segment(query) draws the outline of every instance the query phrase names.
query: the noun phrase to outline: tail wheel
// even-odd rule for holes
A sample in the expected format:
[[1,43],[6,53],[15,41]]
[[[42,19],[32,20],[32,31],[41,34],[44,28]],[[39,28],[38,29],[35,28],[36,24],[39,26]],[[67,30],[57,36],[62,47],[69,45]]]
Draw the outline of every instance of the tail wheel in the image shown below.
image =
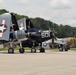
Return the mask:
[[20,48],[19,51],[20,53],[24,53],[25,52],[24,48]]
[[32,53],[36,53],[36,49],[34,48],[32,48],[31,51]]
[[40,52],[45,52],[45,50],[46,49],[42,48],[41,47]]
[[9,48],[8,51],[8,53],[14,53],[14,49],[13,48]]

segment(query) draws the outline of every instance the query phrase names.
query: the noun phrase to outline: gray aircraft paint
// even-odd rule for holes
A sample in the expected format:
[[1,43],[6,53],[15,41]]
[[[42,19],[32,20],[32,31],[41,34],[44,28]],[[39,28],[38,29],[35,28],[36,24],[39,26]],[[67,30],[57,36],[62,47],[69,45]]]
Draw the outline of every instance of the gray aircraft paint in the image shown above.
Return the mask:
[[19,29],[22,30],[27,30],[26,27],[26,18],[23,18],[17,21],[18,23]]
[[[7,26],[7,30],[4,32],[2,37],[0,37],[0,40],[4,40],[9,41],[9,39],[10,27],[12,24],[11,19],[11,15],[9,13],[5,13],[5,14],[0,15],[0,26],[2,22],[2,20],[5,20],[5,25]],[[0,28],[0,30],[1,30],[1,29]]]

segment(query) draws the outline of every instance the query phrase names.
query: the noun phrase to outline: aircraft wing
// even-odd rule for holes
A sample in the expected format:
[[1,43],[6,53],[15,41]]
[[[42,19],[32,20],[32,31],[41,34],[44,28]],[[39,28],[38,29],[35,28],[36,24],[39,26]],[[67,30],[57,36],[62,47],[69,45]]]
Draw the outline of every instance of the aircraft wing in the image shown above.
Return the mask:
[[26,18],[23,18],[17,21],[18,22],[19,30],[26,30]]
[[[54,43],[61,44],[66,44],[66,42],[62,40],[54,40]],[[47,41],[45,42],[47,43],[52,43],[52,39],[51,39]]]
[[11,15],[9,13],[5,13],[5,14],[0,15],[0,40],[10,41],[9,40],[10,29],[11,23],[12,25],[11,19]]
[[35,28],[31,21],[29,19],[23,18],[17,21],[18,22],[19,30],[27,30],[33,28]]
[[12,24],[10,25],[14,27],[13,28],[14,31],[19,30],[19,29],[16,17],[14,16],[16,15],[14,15],[11,13],[10,12]]

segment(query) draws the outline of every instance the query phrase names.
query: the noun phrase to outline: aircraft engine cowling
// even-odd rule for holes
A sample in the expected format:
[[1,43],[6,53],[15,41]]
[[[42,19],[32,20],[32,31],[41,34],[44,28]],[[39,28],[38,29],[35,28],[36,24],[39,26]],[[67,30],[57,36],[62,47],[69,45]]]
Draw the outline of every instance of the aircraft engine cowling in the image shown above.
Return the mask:
[[39,32],[30,32],[26,33],[29,35],[26,36],[32,39],[42,38],[41,37],[41,33]]
[[26,37],[30,37],[29,38],[36,41],[40,43],[41,42],[51,39],[55,37],[53,32],[52,32],[49,30],[44,30],[46,31],[34,32],[28,32],[28,36]]
[[50,39],[54,37],[55,36],[53,32],[50,31],[52,30],[46,30],[41,32],[41,37],[44,38],[50,38]]

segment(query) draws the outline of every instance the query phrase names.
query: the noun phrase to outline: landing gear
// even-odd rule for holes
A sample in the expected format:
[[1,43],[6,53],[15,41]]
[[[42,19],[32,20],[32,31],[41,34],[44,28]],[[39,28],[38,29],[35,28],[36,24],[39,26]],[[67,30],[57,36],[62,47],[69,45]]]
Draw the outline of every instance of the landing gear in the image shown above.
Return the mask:
[[71,48],[67,45],[62,45],[59,47],[59,51],[69,51],[67,50]]
[[34,48],[32,48],[31,51],[32,53],[36,53],[36,49]]
[[33,39],[32,43],[33,42],[32,44],[31,53],[36,53],[35,43],[36,45],[36,43]]
[[59,51],[63,51],[63,50],[62,46],[60,49],[59,47]]
[[19,41],[20,43],[20,47],[19,51],[20,53],[24,53],[25,51],[23,47],[22,48],[22,43],[23,42]]
[[10,46],[8,50],[8,53],[14,53],[14,48],[13,50],[12,42],[9,42],[9,46]]
[[44,48],[40,48],[40,52],[45,53],[45,49]]
[[9,48],[8,51],[8,53],[14,53],[14,49],[13,48]]
[[25,52],[24,48],[20,48],[19,51],[20,53],[24,53]]
[[68,51],[67,47],[66,49],[65,47],[65,51]]
[[71,46],[67,45],[66,44],[65,51],[67,51],[71,48],[69,47]]
[[64,48],[62,44],[59,44],[58,47],[59,51],[63,51],[63,47]]

